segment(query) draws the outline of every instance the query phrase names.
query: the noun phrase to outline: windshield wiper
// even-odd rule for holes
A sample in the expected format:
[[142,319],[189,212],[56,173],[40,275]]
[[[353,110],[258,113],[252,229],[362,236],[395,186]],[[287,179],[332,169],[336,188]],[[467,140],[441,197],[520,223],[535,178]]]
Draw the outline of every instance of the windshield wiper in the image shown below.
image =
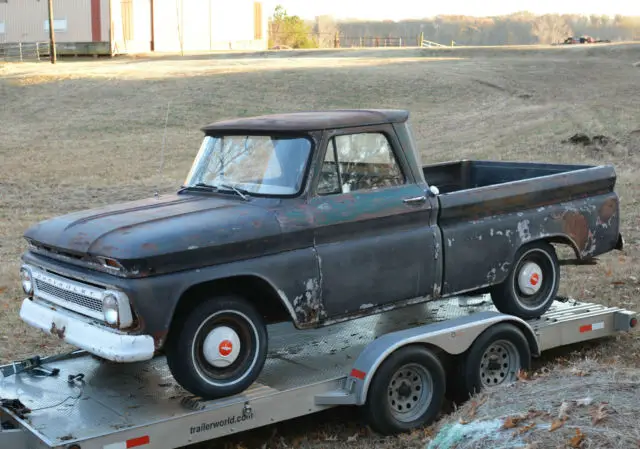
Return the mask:
[[219,187],[199,182],[201,183],[196,184],[188,186],[184,186],[177,192],[180,193],[187,190],[198,190],[213,191],[217,191]]
[[246,201],[250,200],[249,199],[247,195],[251,194],[246,190],[237,187],[232,185],[226,184],[220,184],[219,186],[225,189],[229,189],[235,192],[236,193]]

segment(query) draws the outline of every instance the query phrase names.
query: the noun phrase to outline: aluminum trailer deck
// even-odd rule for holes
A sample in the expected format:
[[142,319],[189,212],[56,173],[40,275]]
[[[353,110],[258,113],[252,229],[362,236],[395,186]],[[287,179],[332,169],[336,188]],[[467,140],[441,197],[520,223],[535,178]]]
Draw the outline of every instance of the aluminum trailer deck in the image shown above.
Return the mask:
[[367,405],[373,398],[375,375],[387,356],[412,343],[422,344],[464,357],[475,350],[473,344],[484,331],[502,323],[518,324],[527,333],[533,357],[550,348],[613,335],[628,330],[636,324],[635,312],[572,300],[556,301],[551,310],[539,319],[527,322],[496,312],[488,297],[464,297],[426,303],[316,330],[297,331],[288,323],[269,327],[270,341],[269,358],[259,381],[242,394],[221,400],[203,401],[189,395],[174,382],[162,356],[148,362],[122,365],[101,361],[83,352],[48,366],[60,370],[55,377],[26,372],[0,379],[1,419],[0,449],[121,449],[138,447],[146,449],[170,449],[210,440],[341,405]]

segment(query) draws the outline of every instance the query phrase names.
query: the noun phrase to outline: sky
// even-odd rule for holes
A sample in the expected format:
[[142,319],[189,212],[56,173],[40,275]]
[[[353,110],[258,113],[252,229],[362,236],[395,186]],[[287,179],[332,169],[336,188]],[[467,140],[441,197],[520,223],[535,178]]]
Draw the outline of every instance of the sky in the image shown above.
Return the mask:
[[315,2],[311,0],[265,0],[264,5],[270,16],[278,3],[283,5],[289,14],[309,18],[324,14],[330,14],[337,18],[355,18],[379,20],[385,19],[396,20],[430,17],[442,14],[481,16],[501,15],[526,10],[537,14],[554,13],[572,13],[616,15],[616,14],[640,16],[640,0],[474,0],[448,0],[441,2],[432,2],[421,0],[322,0]]

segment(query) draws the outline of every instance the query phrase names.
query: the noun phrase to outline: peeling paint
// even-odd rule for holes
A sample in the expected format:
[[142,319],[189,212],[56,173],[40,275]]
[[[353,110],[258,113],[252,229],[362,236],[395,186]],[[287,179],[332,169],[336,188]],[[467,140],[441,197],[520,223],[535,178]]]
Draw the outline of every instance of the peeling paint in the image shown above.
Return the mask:
[[487,279],[488,283],[492,283],[495,281],[496,277],[496,268],[492,268],[487,274]]
[[363,310],[374,307],[374,304],[368,303],[367,304],[363,304],[358,308],[361,310]]
[[198,246],[194,245],[190,246],[186,249],[190,250],[194,250],[199,248]]
[[525,220],[518,222],[517,227],[518,234],[521,241],[524,242],[531,240],[531,234],[529,229],[529,225],[530,221],[528,220]]
[[292,305],[298,321],[303,324],[307,324],[316,323],[326,316],[326,312],[324,310],[321,291],[321,280],[311,278],[306,281],[304,286],[305,290],[303,293],[295,297]]
[[449,247],[451,247],[453,243],[456,240],[452,238],[448,238],[447,241]]

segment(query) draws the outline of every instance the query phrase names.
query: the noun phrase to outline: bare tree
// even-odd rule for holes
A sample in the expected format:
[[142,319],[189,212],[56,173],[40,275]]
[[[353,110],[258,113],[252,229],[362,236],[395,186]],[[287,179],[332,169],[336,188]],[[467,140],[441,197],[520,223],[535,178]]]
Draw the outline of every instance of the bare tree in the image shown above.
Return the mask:
[[568,37],[572,35],[572,30],[570,26],[567,22],[564,17],[556,14],[547,14],[536,18],[533,24],[532,30],[532,34],[538,38],[538,42],[542,44],[547,44],[563,42]]

